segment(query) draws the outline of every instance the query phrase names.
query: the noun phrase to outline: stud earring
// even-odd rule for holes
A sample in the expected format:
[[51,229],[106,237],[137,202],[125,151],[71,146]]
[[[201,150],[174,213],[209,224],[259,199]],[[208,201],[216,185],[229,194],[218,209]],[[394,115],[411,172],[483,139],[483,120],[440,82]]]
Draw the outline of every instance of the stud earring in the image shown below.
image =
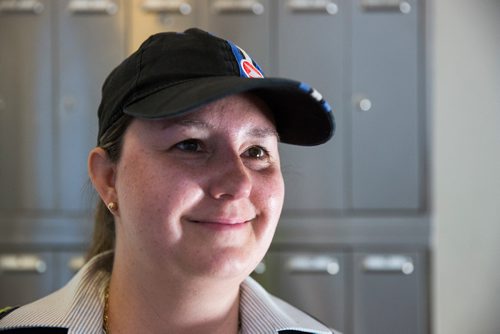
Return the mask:
[[118,209],[118,204],[115,202],[110,202],[107,204],[107,208],[112,212]]

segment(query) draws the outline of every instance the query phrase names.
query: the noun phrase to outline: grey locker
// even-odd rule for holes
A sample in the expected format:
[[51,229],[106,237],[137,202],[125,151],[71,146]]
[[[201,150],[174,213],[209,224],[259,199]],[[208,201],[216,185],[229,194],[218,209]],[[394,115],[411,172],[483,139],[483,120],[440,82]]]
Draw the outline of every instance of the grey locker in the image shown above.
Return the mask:
[[356,0],[352,2],[352,54],[351,58],[352,82],[351,112],[352,126],[350,139],[352,144],[350,208],[356,210],[375,210],[379,209],[400,210],[416,210],[421,208],[421,169],[422,163],[420,142],[421,130],[420,123],[424,107],[419,96],[419,17],[419,3],[415,0],[403,2]]
[[265,263],[266,268],[264,282],[271,293],[312,315],[328,325],[343,332],[348,332],[347,286],[348,260],[346,254],[331,252],[291,251],[272,251],[266,256]]
[[53,282],[54,278],[53,263],[54,263],[52,253],[48,252],[0,252],[0,305],[5,306],[9,305],[11,306],[22,305],[28,303],[44,296],[53,291]]
[[[57,79],[58,89],[58,111],[56,119],[58,139],[56,143],[59,180],[56,185],[58,192],[58,199],[61,211],[86,211],[90,208],[88,180],[86,164],[88,152],[97,144],[97,111],[101,96],[101,87],[107,74],[124,59],[126,50],[124,33],[125,19],[123,1],[110,0],[108,1],[88,1],[88,7],[81,1],[58,1],[58,59]],[[92,3],[102,4],[96,8],[92,7]]]
[[284,144],[280,147],[282,168],[286,187],[286,195],[284,207],[285,212],[309,211],[308,214],[330,213],[343,207],[343,162],[342,158],[343,116],[344,74],[344,58],[346,27],[349,17],[349,2],[339,1],[303,1],[279,0],[277,28],[277,76],[287,77],[303,81],[317,89],[332,105],[337,126],[337,131],[333,141],[318,147],[304,148]]
[[0,2],[0,74],[0,210],[16,212],[22,210],[52,210],[55,206],[55,198],[53,190],[54,178],[53,132],[52,103],[52,67],[51,0],[32,1],[32,6],[15,6],[15,3]]
[[270,0],[252,0],[248,1],[230,0],[210,0],[204,16],[204,21],[200,24],[210,32],[216,35],[230,40],[248,52],[251,57],[261,66],[266,76],[271,76],[271,17]]
[[129,53],[131,53],[137,49],[143,41],[153,34],[165,31],[183,31],[189,28],[198,26],[205,8],[205,1],[195,0],[165,0],[161,1],[155,0],[134,0],[129,2],[131,17],[130,21],[128,25],[129,29],[128,45]]
[[355,253],[354,258],[353,303],[353,333],[358,334],[378,333],[391,334],[427,334],[426,319],[426,299],[427,293],[425,283],[426,279],[424,262],[425,258],[422,253],[414,252],[410,253]]
[[[247,50],[262,66],[267,76],[283,76],[303,80],[316,88],[331,102],[338,127],[335,140],[322,146],[308,149],[282,145],[282,166],[287,188],[284,215],[293,218],[308,217],[308,222],[319,216],[346,235],[343,218],[350,224],[354,212],[344,210],[416,210],[422,208],[422,107],[419,87],[421,62],[419,52],[420,1],[314,0],[209,0],[58,1],[40,0],[32,8],[0,10],[0,43],[9,46],[0,48],[0,208],[2,214],[7,210],[24,213],[43,210],[55,215],[87,211],[85,158],[89,149],[96,144],[97,110],[102,82],[109,71],[150,34],[168,30],[180,31],[195,25],[232,40]],[[272,292],[309,312],[344,333],[426,334],[427,263],[422,253],[385,254],[357,253],[353,258],[350,253],[310,251],[275,251],[266,258],[267,271],[255,276]],[[23,303],[46,294],[63,285],[73,276],[78,266],[79,251],[66,250],[56,253],[40,253],[46,268],[31,256],[17,262],[10,258],[6,263],[9,273],[0,273],[0,305]],[[314,235],[323,233],[304,223],[304,229],[295,229],[291,239],[306,231]],[[356,240],[357,229],[347,230],[347,237]],[[360,238],[363,242],[378,243],[377,239]],[[25,268],[19,272],[12,270],[16,263]],[[398,264],[405,267],[406,273],[396,270]],[[35,263],[35,271],[25,269]],[[349,244],[355,251],[359,244]],[[74,250],[81,245],[68,245]]]

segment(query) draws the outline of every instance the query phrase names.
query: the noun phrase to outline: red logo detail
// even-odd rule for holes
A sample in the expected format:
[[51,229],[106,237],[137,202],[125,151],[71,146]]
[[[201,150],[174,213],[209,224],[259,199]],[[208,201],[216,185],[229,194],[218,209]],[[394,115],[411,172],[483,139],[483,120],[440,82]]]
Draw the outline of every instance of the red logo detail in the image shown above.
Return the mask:
[[262,73],[249,61],[245,59],[241,61],[241,66],[247,77],[252,78],[262,78],[264,77]]

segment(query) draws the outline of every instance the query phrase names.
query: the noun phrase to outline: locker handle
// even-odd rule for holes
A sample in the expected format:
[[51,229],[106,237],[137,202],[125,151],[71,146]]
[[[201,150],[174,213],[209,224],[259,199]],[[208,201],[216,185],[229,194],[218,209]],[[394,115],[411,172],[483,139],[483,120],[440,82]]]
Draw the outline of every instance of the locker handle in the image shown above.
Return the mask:
[[405,275],[411,275],[414,271],[414,264],[412,258],[402,255],[370,255],[364,258],[362,265],[365,272],[376,273],[401,273]]
[[109,0],[72,0],[68,6],[69,11],[75,14],[99,14],[114,15],[118,12],[118,8],[117,4],[113,1]]
[[353,102],[358,111],[362,111],[364,112],[372,110],[373,104],[371,100],[367,97],[361,94],[357,94],[353,96]]
[[340,271],[340,266],[338,260],[335,258],[327,256],[295,256],[288,260],[286,264],[287,270],[291,273],[302,274],[313,273],[322,274],[337,275]]
[[47,268],[47,264],[39,257],[35,255],[5,255],[0,257],[0,272],[21,273],[21,272],[26,273],[32,272],[36,273],[41,274],[45,272]]
[[394,0],[363,0],[361,6],[363,10],[368,11],[398,11],[404,14],[410,13],[412,9],[410,4],[406,1]]
[[68,267],[71,271],[76,273],[78,271],[84,266],[85,262],[85,258],[82,256],[75,256],[71,258],[68,263]]
[[372,108],[372,103],[370,99],[366,98],[361,98],[358,103],[358,107],[360,111],[370,111]]
[[264,13],[264,5],[256,0],[243,0],[239,1],[231,0],[220,0],[213,3],[213,8],[216,12],[223,13],[236,13],[241,12],[252,13],[256,15],[260,15]]
[[147,0],[142,4],[142,9],[147,12],[158,13],[170,13],[172,14],[179,13],[183,15],[188,15],[192,13],[192,8],[190,4],[184,1],[152,0]]
[[331,15],[334,15],[338,13],[338,5],[330,0],[291,0],[287,3],[290,9],[295,12],[324,12]]
[[37,15],[42,13],[44,9],[44,5],[40,1],[34,0],[12,0],[8,1],[4,1],[0,2],[0,13],[22,13],[35,14]]

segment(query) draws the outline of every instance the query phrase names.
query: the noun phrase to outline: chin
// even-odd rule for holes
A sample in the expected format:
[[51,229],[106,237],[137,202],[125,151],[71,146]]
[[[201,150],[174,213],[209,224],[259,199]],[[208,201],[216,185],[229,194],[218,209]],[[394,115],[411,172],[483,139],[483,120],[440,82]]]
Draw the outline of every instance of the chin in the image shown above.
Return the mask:
[[198,273],[209,278],[226,279],[243,281],[247,276],[251,274],[261,259],[255,256],[250,256],[249,252],[244,252],[240,249],[229,249],[222,252],[215,256],[211,256],[204,265],[200,264],[198,267]]

